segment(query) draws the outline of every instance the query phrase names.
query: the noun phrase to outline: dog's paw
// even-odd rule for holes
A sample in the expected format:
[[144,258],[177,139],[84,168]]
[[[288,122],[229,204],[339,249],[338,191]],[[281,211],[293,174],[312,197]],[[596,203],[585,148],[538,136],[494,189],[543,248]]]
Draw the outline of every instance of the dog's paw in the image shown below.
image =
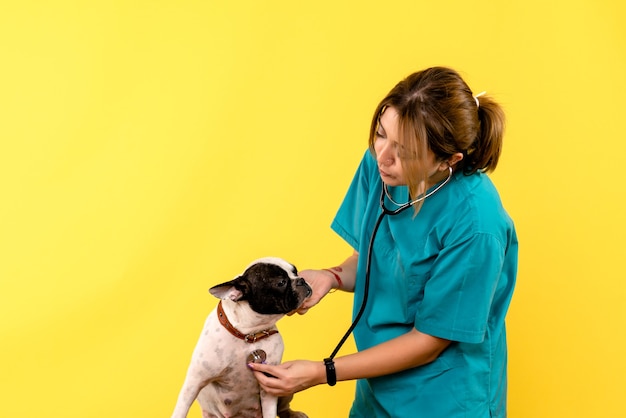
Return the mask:
[[293,411],[290,407],[290,403],[294,396],[293,394],[285,397],[279,397],[278,402],[278,418],[309,418],[305,413],[297,411]]
[[288,409],[288,410],[280,412],[278,416],[278,418],[309,418],[307,417],[309,416],[302,412],[298,411],[294,411],[290,409]]

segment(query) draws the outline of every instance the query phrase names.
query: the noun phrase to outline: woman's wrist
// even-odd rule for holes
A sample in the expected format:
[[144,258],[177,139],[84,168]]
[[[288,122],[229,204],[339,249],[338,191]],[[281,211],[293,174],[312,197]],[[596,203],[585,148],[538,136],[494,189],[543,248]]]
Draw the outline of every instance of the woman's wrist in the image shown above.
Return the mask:
[[330,386],[334,386],[337,382],[337,379],[334,360],[330,358],[325,358],[324,361],[326,379],[326,383]]
[[343,286],[343,283],[338,273],[338,272],[342,271],[340,267],[335,267],[331,269],[323,269],[323,271],[325,271],[331,274],[333,278],[336,283],[336,287],[330,286],[335,289],[341,290]]

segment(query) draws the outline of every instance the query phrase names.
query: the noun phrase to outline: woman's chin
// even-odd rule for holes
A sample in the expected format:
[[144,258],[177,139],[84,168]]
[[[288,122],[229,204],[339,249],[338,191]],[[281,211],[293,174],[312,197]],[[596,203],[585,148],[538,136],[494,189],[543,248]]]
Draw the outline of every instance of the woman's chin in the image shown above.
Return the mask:
[[394,177],[388,176],[381,176],[382,181],[386,186],[390,187],[403,186],[407,184],[398,179]]

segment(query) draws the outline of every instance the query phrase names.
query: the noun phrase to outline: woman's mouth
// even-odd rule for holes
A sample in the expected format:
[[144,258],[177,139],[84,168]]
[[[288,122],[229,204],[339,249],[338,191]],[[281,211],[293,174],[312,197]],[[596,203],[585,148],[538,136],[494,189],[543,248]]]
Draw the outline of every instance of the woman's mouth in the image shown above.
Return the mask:
[[379,173],[381,176],[382,177],[392,178],[393,176],[386,172],[381,169],[379,169]]

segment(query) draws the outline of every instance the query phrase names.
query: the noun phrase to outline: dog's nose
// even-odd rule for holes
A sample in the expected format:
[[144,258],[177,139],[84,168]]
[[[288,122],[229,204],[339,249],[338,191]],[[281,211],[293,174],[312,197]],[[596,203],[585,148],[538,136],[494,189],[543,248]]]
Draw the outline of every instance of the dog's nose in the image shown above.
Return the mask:
[[305,278],[299,278],[296,282],[296,286],[304,286],[306,289],[307,293],[307,297],[308,297],[312,294],[312,290],[310,286],[304,279]]

